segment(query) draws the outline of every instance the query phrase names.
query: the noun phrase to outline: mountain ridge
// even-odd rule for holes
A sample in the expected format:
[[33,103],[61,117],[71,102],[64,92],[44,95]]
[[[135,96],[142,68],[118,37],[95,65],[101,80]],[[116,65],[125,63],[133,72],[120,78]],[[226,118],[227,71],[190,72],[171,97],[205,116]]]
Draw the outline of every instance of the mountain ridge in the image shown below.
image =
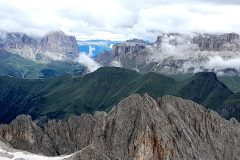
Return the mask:
[[[172,78],[154,73],[150,73],[141,75],[135,71],[127,69],[114,67],[102,67],[96,71],[83,76],[66,76],[44,79],[17,79],[13,77],[0,77],[0,108],[5,109],[0,112],[0,118],[1,122],[9,122],[20,114],[30,114],[33,118],[45,121],[44,119],[64,119],[74,114],[79,115],[83,113],[92,113],[97,110],[102,111],[109,111],[113,105],[120,101],[123,98],[135,93],[143,94],[147,93],[155,98],[169,94],[171,95],[175,95],[198,102],[221,113],[221,107],[229,99],[227,98],[236,93],[233,93],[214,76],[201,77],[193,78],[194,82],[191,78],[186,81],[176,81]],[[198,91],[202,89],[203,95],[201,102],[194,98],[200,96]],[[192,90],[191,95],[189,95],[189,85]],[[205,79],[209,79],[208,83],[203,83]],[[236,117],[234,118],[239,119],[240,117]]]
[[[142,97],[138,94],[134,94],[120,101],[109,113],[101,112],[96,112],[94,115],[84,114],[78,117],[74,116],[67,121],[50,121],[45,127],[41,128],[27,116],[19,116],[9,125],[0,125],[0,136],[15,147],[37,153],[43,153],[50,156],[65,154],[69,154],[75,152],[69,159],[83,159],[87,160],[93,158],[90,155],[102,157],[102,159],[133,159],[137,160],[148,159],[159,159],[163,160],[172,159],[203,159],[222,160],[227,159],[231,160],[239,158],[239,147],[237,147],[240,141],[240,125],[236,120],[232,119],[228,121],[222,118],[215,112],[207,109],[191,101],[172,96],[164,96],[156,100],[145,93]],[[17,131],[22,129],[22,133]]]
[[[137,39],[128,40],[124,42],[113,42],[113,43],[106,41],[107,45],[107,49],[99,48],[95,41],[90,42],[83,42],[77,41],[75,37],[66,35],[60,31],[54,31],[41,38],[35,38],[23,33],[17,33],[5,32],[0,38],[0,48],[5,50],[13,54],[17,54],[29,60],[47,63],[54,61],[80,62],[84,57],[79,57],[79,53],[87,52],[83,54],[91,60],[97,67],[102,66],[116,66],[138,70],[142,73],[146,73],[151,71],[171,75],[182,73],[183,74],[191,74],[202,71],[214,72],[220,75],[239,75],[239,67],[237,63],[240,56],[240,40],[239,35],[235,33],[217,34],[196,34],[164,33],[156,38],[157,40],[152,43]],[[95,48],[90,45],[89,43],[95,44]],[[232,61],[235,65],[229,65]],[[100,51],[93,51],[97,48]],[[87,50],[85,43],[87,43]],[[97,65],[95,61],[99,63]]]

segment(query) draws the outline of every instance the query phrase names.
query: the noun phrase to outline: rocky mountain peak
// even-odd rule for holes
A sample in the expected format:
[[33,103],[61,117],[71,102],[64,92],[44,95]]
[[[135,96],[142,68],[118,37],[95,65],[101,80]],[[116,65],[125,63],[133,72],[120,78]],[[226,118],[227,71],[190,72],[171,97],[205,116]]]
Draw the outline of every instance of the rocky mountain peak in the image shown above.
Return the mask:
[[200,50],[207,50],[216,51],[220,51],[225,48],[224,47],[223,45],[228,43],[232,43],[239,39],[240,38],[238,34],[236,33],[217,34],[203,34],[195,33],[191,35],[192,34],[187,35],[189,34],[171,33],[164,33],[157,37],[157,39],[155,43],[160,44],[166,39],[167,39],[174,44],[173,42],[175,42],[176,43],[179,39],[183,41],[187,41],[193,43],[193,44],[197,44],[200,48]]
[[192,42],[198,45],[200,49],[201,50],[216,51],[231,50],[231,48],[227,47],[227,44],[231,44],[232,43],[236,45],[233,49],[239,49],[239,44],[235,44],[236,41],[239,41],[239,35],[235,33],[229,33],[225,34],[218,35],[208,34],[200,34],[196,36],[192,39]]
[[2,38],[5,43],[5,47],[9,49],[13,49],[22,48],[26,45],[29,47],[37,46],[37,44],[38,42],[33,38],[27,35],[27,34],[15,32],[11,32],[13,33],[5,33],[5,34]]
[[64,54],[68,57],[72,58],[77,57],[78,51],[77,43],[76,38],[72,36],[68,36],[64,33],[61,31],[54,31],[56,32],[51,32],[44,37],[43,38],[41,41],[41,46],[43,51],[45,52],[56,53],[60,53]]
[[13,32],[2,32],[0,35],[1,36],[0,41],[0,48],[14,54],[18,54],[23,57],[29,59],[37,61],[45,62],[51,60],[60,60],[67,59],[72,60],[78,57],[78,52],[79,52],[76,39],[75,37],[66,35],[61,31],[54,31],[56,32],[51,32],[45,36],[40,40],[39,39],[39,38],[32,37],[28,35],[23,33]]
[[116,56],[123,54],[134,52],[138,52],[145,49],[147,44],[143,41],[142,40],[138,40],[134,39],[136,40],[130,40],[123,43],[114,44],[112,49],[115,57]]
[[[21,124],[21,117],[9,125],[0,125],[0,137],[6,140],[12,145],[20,149],[26,149],[33,152],[40,152],[49,155],[69,154],[75,152],[69,159],[81,159],[90,160],[92,155],[98,156],[102,159],[141,160],[151,160],[183,159],[190,160],[195,159],[228,160],[238,159],[240,154],[240,149],[238,145],[240,142],[240,127],[238,122],[234,121],[228,121],[222,118],[214,111],[208,110],[194,102],[173,96],[164,96],[156,100],[146,94],[142,96],[135,94],[120,101],[109,113],[99,112],[93,115],[86,114],[72,118],[67,121],[51,121],[42,129],[38,127],[32,122],[28,129],[29,133],[23,132],[21,128],[14,125],[18,120]],[[33,137],[43,137],[34,141],[31,139],[25,139],[30,136]]]

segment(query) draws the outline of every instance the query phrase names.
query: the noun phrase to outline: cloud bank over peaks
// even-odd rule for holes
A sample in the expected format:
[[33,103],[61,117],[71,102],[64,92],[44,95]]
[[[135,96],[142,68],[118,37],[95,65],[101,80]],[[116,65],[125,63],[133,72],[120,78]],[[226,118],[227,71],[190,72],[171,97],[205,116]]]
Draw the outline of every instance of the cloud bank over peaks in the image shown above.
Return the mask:
[[1,20],[0,29],[4,30],[17,32],[21,31],[29,34],[41,36],[53,30],[61,30],[70,35],[74,35],[79,39],[101,39],[124,40],[136,38],[154,41],[157,35],[163,32],[177,32],[181,33],[202,32],[212,33],[233,32],[240,33],[240,23],[238,20],[240,13],[240,6],[238,1],[214,0],[207,1],[205,0],[175,0],[171,1],[161,0],[105,0],[67,0],[33,0],[0,0],[0,18]]
[[189,73],[194,73],[202,71],[213,71],[221,75],[224,71],[235,73],[240,73],[240,54],[238,38],[231,43],[222,44],[224,48],[220,51],[216,51],[200,50],[199,46],[191,41],[194,35],[194,34],[190,35],[174,34],[163,34],[161,37],[160,44],[148,47],[149,52],[151,52],[147,58],[149,62],[157,63],[161,66],[166,68],[166,73],[172,67],[178,70],[178,72]]

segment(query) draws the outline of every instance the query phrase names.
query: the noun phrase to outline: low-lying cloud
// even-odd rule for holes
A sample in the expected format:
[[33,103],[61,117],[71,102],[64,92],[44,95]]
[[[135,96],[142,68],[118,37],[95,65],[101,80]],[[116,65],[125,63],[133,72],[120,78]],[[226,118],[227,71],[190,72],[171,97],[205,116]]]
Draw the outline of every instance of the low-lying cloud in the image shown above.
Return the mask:
[[110,63],[110,66],[118,67],[122,67],[122,66],[121,62],[114,60]]
[[91,72],[95,71],[96,70],[100,67],[101,67],[96,61],[91,58],[88,54],[84,53],[79,53],[79,57],[77,58],[77,62],[81,63],[82,64],[87,67],[88,71]]
[[217,70],[221,70],[229,68],[232,68],[237,70],[240,71],[240,57],[233,58],[229,59],[223,59],[223,58],[219,56],[214,56],[216,57],[210,57],[208,62],[206,63],[205,67],[209,69]]

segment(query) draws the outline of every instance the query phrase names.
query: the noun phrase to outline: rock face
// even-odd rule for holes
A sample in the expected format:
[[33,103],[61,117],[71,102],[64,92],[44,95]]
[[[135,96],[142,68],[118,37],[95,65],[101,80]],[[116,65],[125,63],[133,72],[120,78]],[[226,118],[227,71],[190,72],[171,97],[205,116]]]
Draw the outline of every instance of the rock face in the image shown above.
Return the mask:
[[1,36],[0,39],[2,39],[0,42],[1,43],[0,46],[1,48],[12,53],[18,54],[24,57],[25,58],[34,59],[35,57],[35,53],[39,52],[40,48],[38,41],[29,36],[25,34],[19,33],[5,33],[4,36]]
[[14,33],[2,32],[0,35],[0,48],[12,53],[17,54],[25,58],[37,61],[43,62],[51,60],[57,60],[72,59],[77,57],[78,55],[79,49],[78,51],[77,43],[75,37],[65,35],[63,32],[59,31],[55,32],[51,32],[41,39],[37,38],[34,38],[22,33]]
[[234,120],[228,121],[222,118],[215,112],[207,109],[191,101],[171,96],[165,96],[155,100],[146,94],[143,97],[139,95],[132,95],[118,103],[109,113],[102,112],[98,112],[93,115],[85,114],[79,117],[73,117],[66,121],[51,121],[43,128],[38,127],[28,116],[20,116],[9,125],[0,125],[0,137],[4,139],[14,147],[34,152],[43,153],[50,156],[77,152],[69,159],[82,159],[86,160],[99,159],[106,160],[110,159],[129,160],[177,160],[181,159],[188,160],[196,159],[221,160],[234,160],[240,158],[240,124]]
[[[190,42],[197,45],[201,51],[225,51],[234,50],[232,51],[238,50],[240,49],[239,46],[240,41],[239,43],[240,38],[238,34],[234,33],[223,34],[219,35],[209,34],[196,34],[192,36],[188,35],[181,34],[177,33],[167,33],[169,34],[164,34],[160,36],[158,36],[156,41],[155,43],[159,45],[163,43],[164,42],[166,37],[170,38],[170,43],[176,45],[178,45],[179,41],[176,39],[182,38],[182,40],[190,40]],[[228,44],[236,45],[235,48],[228,47]]]
[[60,31],[61,32],[52,32],[44,37],[41,41],[41,47],[43,52],[58,53],[64,54],[68,57],[73,57],[71,58],[77,57],[78,51],[77,43],[76,38],[72,36],[68,36],[64,34],[64,33]]
[[[137,69],[142,68],[148,63],[146,58],[149,53],[146,49],[147,45],[147,43],[142,40],[132,39],[134,40],[129,40],[123,43],[121,43],[113,45],[112,52],[112,56],[107,56],[112,58],[112,60],[110,62],[111,65],[116,66],[121,66],[123,67]],[[119,65],[115,65],[116,61]],[[102,59],[103,60],[99,62],[105,61],[107,61]]]
[[130,52],[137,52],[141,50],[145,49],[146,43],[142,40],[132,39],[134,40],[129,40],[124,43],[113,45],[113,51],[116,57],[117,56],[121,54],[124,54]]
[[[230,34],[216,35],[199,35],[193,38],[193,43],[195,43],[199,46],[200,50],[217,51],[223,51],[230,50],[235,51],[240,49],[239,42],[239,35],[235,33],[228,33]],[[231,44],[236,46],[233,48],[228,46],[227,44]]]
[[213,71],[221,73],[234,74],[239,74],[240,72],[239,68],[227,65],[225,66],[212,63],[216,61],[215,58],[222,60],[221,62],[229,61],[240,57],[240,39],[239,35],[235,33],[231,33],[219,35],[207,34],[198,34],[188,35],[176,33],[169,33],[158,36],[156,42],[152,43],[146,43],[142,41],[137,40],[127,41],[120,44],[114,44],[112,54],[113,56],[112,61],[120,63],[123,67],[136,69],[142,72],[147,72],[151,71],[170,74],[183,73],[195,73],[201,71]]

